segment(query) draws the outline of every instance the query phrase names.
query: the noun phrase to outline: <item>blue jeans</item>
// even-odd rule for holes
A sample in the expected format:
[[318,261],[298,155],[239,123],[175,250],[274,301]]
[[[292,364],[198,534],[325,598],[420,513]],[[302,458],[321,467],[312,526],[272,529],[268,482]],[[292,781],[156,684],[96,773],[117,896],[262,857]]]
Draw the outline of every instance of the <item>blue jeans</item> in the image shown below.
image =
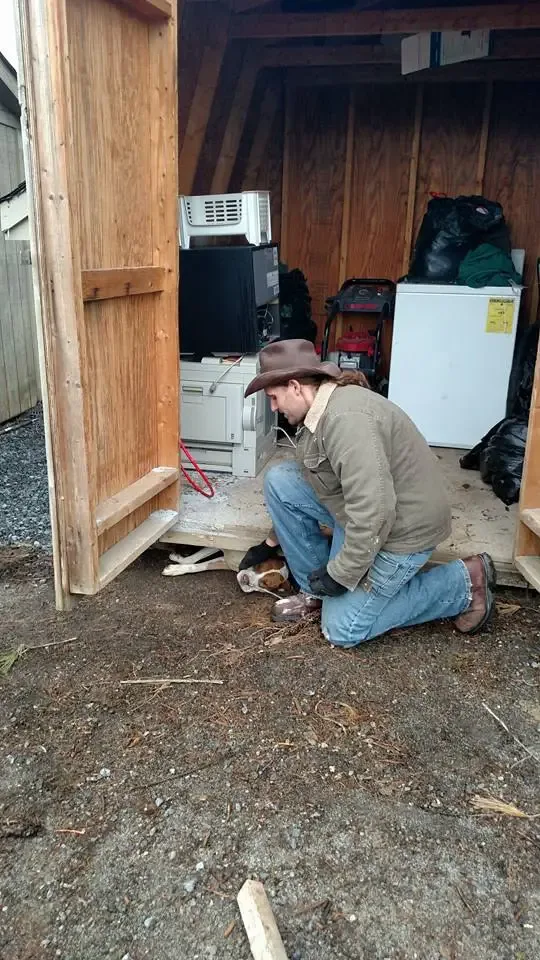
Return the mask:
[[[367,575],[354,591],[349,591],[337,597],[323,598],[322,615],[322,632],[330,643],[344,647],[352,647],[394,629],[436,620],[456,617],[470,605],[472,593],[471,580],[465,564],[460,560],[436,566],[420,573],[434,551],[432,546],[423,552],[405,555],[379,551]],[[318,500],[314,491],[295,462],[287,462],[270,467],[264,481],[266,503],[274,529],[289,567],[301,589],[310,595],[308,574],[323,566],[340,551],[344,541],[344,532],[329,512]],[[320,523],[334,529],[331,545],[320,529]]]

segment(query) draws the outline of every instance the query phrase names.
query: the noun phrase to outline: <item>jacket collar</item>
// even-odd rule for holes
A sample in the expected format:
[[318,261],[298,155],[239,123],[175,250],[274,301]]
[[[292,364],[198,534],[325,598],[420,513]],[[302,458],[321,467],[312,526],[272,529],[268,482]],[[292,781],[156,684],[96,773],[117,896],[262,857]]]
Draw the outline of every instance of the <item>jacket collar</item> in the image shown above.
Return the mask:
[[333,382],[324,382],[318,389],[315,399],[304,420],[304,426],[313,434],[317,427],[321,418],[325,411],[331,396],[337,385]]

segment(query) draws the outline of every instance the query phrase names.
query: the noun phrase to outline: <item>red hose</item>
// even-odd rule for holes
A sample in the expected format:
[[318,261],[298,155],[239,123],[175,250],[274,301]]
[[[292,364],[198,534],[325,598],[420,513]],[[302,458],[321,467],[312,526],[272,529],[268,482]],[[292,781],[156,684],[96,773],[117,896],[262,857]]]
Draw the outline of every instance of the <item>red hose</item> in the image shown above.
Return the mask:
[[208,488],[208,490],[204,489],[195,482],[181,463],[180,464],[181,471],[188,482],[197,492],[208,498],[212,498],[215,494],[215,490],[212,484],[181,440],[179,446],[181,452],[183,452],[194,468],[195,470],[200,476]]

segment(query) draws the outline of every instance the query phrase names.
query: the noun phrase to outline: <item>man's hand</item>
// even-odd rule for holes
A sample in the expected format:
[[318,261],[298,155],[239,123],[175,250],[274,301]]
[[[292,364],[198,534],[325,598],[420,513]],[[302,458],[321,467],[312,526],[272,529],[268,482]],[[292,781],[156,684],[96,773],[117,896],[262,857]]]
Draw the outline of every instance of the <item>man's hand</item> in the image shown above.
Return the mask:
[[240,571],[257,565],[267,560],[275,558],[279,555],[279,545],[271,545],[266,540],[261,543],[249,549],[241,561],[239,567]]
[[313,592],[314,596],[321,597],[321,596],[336,597],[346,592],[347,588],[335,581],[328,573],[326,568],[322,567],[312,573],[308,577],[310,587]]

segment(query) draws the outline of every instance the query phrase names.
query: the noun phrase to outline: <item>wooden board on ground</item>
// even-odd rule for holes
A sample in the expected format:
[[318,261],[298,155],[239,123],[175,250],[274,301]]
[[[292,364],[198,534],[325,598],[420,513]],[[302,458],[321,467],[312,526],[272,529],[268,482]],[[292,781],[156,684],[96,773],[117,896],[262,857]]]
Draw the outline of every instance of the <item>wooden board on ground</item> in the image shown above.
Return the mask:
[[[507,508],[481,480],[480,475],[476,472],[462,470],[459,465],[460,451],[437,449],[452,505],[453,527],[452,536],[438,548],[432,559],[436,562],[445,562],[487,550],[493,557],[500,583],[507,586],[525,586],[524,582],[514,567],[512,553],[518,506]],[[162,537],[163,542],[200,546],[215,546],[220,549],[245,551],[266,536],[271,525],[264,503],[262,488],[263,474],[254,479],[235,478],[224,474],[212,476],[217,495],[208,501],[185,483],[178,522]],[[286,448],[281,448],[273,459],[274,463],[289,456]]]
[[237,897],[238,904],[249,941],[252,955],[255,960],[287,960],[285,949],[269,902],[262,883],[254,880],[246,880]]

